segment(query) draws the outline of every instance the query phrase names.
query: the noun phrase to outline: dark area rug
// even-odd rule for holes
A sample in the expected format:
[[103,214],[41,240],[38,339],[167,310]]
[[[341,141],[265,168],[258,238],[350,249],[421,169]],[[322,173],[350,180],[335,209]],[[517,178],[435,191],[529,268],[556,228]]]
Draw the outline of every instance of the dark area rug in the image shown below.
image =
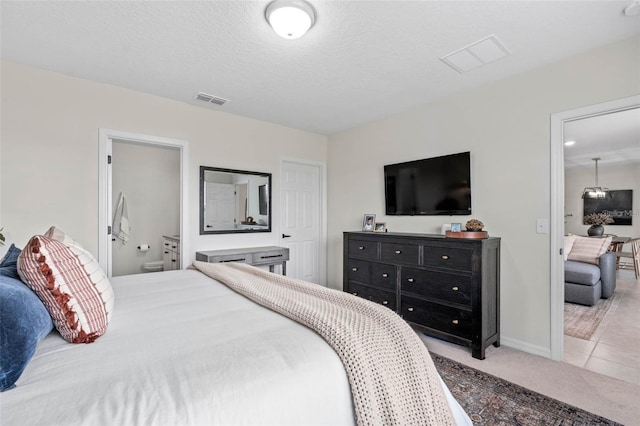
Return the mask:
[[431,353],[437,369],[453,395],[470,417],[475,425],[572,425],[620,425],[615,422],[529,390],[520,386],[438,355]]

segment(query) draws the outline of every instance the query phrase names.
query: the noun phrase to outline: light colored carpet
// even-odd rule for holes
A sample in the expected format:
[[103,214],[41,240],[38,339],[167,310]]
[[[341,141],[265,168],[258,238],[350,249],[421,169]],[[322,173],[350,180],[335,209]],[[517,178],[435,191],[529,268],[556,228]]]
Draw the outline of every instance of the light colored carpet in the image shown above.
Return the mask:
[[601,322],[616,298],[615,292],[613,296],[607,299],[600,299],[594,306],[587,306],[565,302],[564,307],[564,334],[585,340],[589,340]]

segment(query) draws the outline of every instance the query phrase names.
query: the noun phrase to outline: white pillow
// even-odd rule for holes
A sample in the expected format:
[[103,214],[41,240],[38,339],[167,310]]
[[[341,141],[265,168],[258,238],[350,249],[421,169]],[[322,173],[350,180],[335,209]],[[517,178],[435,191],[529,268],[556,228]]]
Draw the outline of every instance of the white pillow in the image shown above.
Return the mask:
[[564,246],[563,250],[564,260],[568,260],[568,258],[570,251],[571,251],[575,241],[576,237],[575,235],[565,235],[564,238]]

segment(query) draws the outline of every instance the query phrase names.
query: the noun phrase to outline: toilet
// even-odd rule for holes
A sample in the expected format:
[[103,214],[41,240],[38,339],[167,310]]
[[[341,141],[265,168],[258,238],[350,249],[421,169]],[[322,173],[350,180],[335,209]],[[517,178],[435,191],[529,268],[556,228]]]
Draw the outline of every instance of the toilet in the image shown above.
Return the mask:
[[163,271],[164,267],[164,263],[163,260],[159,260],[155,261],[152,261],[143,263],[142,268],[145,272],[158,272]]

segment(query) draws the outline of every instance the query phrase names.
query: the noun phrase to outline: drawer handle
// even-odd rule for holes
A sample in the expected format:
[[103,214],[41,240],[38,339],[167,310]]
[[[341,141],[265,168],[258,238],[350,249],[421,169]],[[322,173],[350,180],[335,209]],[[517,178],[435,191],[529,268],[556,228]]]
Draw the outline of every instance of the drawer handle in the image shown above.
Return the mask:
[[357,296],[358,294],[358,292],[353,292],[352,295]]
[[414,279],[413,278],[409,278],[406,280],[410,283],[413,283],[414,281]]
[[409,307],[406,309],[410,312],[413,312],[414,310],[414,308],[413,307]]
[[400,254],[403,252],[400,250],[395,250],[395,254]]
[[459,320],[455,319],[456,320],[452,320],[452,323],[456,325],[459,324]]
[[452,288],[453,291],[457,291],[460,289],[456,286],[455,286],[453,287]]
[[363,246],[359,246],[358,248],[359,250],[363,250],[366,248]]
[[357,267],[353,267],[352,270],[354,272],[358,271],[358,268]]
[[389,274],[388,276],[388,273],[382,273],[382,277],[384,278],[388,278]]
[[442,255],[441,258],[444,260],[448,260],[449,258],[450,257],[446,255]]
[[385,299],[382,303],[383,305],[387,305],[389,302],[386,300]]

